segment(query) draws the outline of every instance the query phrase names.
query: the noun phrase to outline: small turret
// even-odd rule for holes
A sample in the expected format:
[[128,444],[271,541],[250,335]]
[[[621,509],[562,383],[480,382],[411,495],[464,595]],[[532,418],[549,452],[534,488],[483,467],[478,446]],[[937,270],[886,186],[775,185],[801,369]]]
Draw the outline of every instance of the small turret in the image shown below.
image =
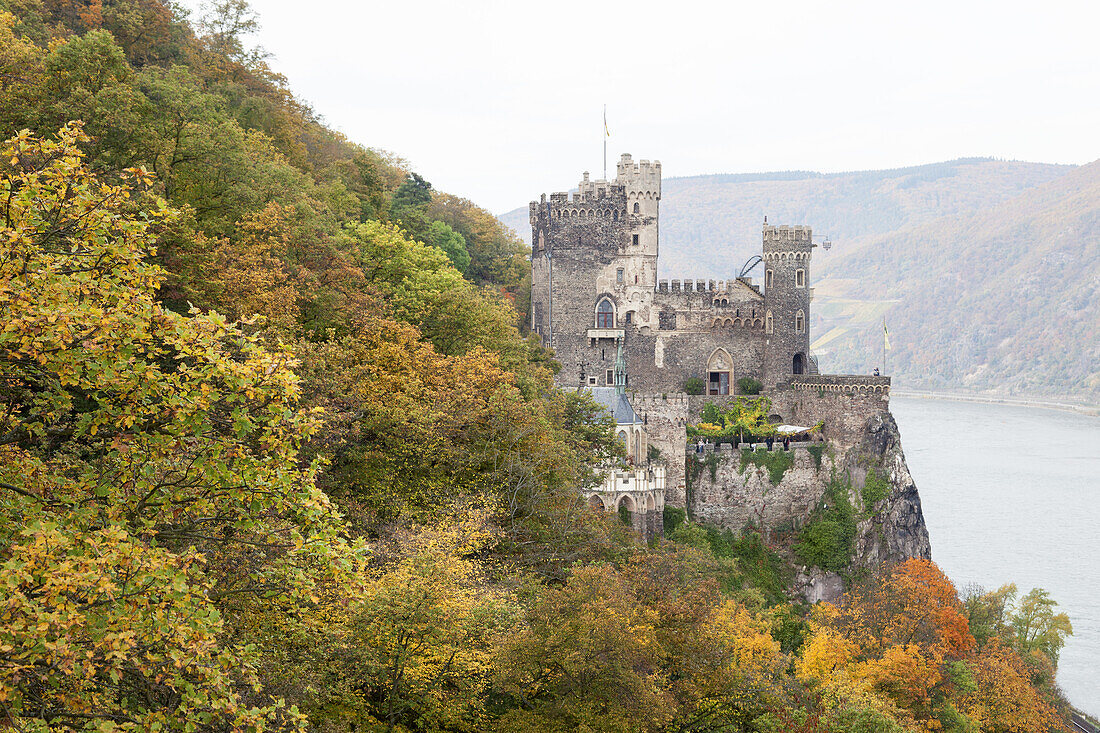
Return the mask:
[[621,337],[616,339],[617,345],[617,352],[614,370],[614,377],[616,390],[618,394],[624,394],[626,383],[626,366],[623,354],[623,340]]

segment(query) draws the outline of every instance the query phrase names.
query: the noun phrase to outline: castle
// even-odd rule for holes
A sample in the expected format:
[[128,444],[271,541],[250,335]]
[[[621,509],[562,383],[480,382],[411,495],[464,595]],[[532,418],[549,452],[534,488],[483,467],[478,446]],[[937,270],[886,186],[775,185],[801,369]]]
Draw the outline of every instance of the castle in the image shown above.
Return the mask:
[[[686,478],[686,426],[696,421],[705,401],[736,400],[738,381],[747,377],[760,383],[773,405],[772,421],[808,425],[824,422],[827,439],[842,451],[861,441],[870,419],[888,412],[889,377],[854,375],[821,375],[809,351],[810,265],[814,244],[810,227],[764,225],[762,235],[763,290],[745,276],[731,279],[659,280],[657,271],[662,164],[623,155],[617,165],[615,181],[591,180],[586,172],[574,196],[557,192],[530,203],[532,292],[530,313],[532,328],[563,366],[556,379],[562,388],[588,389],[616,417],[617,429],[634,466],[651,465],[656,454],[661,471],[609,477],[602,488],[589,492],[588,501],[613,512],[627,506],[642,534],[652,534],[658,504],[686,508],[695,516],[714,516],[728,524],[739,521],[737,511],[718,516],[731,507],[691,505]],[[628,402],[628,410],[621,408],[618,395]],[[658,482],[661,500],[653,501]]]
[[810,227],[764,226],[763,234],[764,291],[744,277],[725,280],[657,280],[661,164],[622,156],[615,181],[591,181],[586,173],[575,196],[557,192],[530,204],[532,235],[531,326],[563,366],[558,376],[560,386],[617,385],[615,363],[621,346],[625,371],[617,376],[634,392],[681,392],[690,378],[702,379],[706,395],[735,395],[737,380],[748,376],[770,387],[789,382],[794,376],[816,372],[816,364],[809,353],[810,264],[813,245]]

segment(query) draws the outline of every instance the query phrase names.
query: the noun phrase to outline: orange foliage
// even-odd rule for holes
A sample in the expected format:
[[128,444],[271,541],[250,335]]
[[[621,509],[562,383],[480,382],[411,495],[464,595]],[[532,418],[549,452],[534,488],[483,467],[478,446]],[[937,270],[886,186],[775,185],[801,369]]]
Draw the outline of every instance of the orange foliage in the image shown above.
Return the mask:
[[886,576],[874,578],[854,588],[845,595],[833,625],[852,641],[859,644],[866,656],[880,656],[886,649],[896,645],[915,645],[925,654],[940,660],[961,657],[974,649],[976,645],[953,584],[931,561],[914,559],[897,565]]
[[[852,700],[869,693],[891,702],[906,717],[934,730],[941,725],[935,718],[935,700],[945,684],[945,662],[964,658],[977,647],[953,584],[934,564],[926,560],[909,560],[852,588],[837,607],[822,603],[811,621],[812,634],[796,667],[800,680],[822,682],[834,696]],[[837,680],[850,680],[848,687]]]

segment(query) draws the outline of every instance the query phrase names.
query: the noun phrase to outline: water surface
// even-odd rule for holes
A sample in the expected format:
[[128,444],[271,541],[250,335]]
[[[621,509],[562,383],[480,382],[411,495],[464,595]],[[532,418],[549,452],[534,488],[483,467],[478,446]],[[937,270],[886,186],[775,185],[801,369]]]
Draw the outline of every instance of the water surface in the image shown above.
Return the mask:
[[1039,408],[891,397],[891,407],[900,428],[906,459],[920,493],[934,560],[960,590],[972,582],[991,590],[1013,581],[1022,595],[1035,586],[1047,589],[1071,619],[1074,630],[1061,655],[1057,679],[1072,704],[1095,716],[1100,712],[1100,504],[1100,418]]

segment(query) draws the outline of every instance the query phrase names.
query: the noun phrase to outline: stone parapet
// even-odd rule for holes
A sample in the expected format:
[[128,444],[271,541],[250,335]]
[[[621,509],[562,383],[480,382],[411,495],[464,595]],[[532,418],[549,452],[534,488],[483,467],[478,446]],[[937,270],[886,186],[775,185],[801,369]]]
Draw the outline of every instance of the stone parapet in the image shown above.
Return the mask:
[[791,388],[796,391],[836,392],[845,393],[880,394],[888,396],[892,379],[888,376],[858,375],[826,375],[800,375],[793,377],[790,383]]

